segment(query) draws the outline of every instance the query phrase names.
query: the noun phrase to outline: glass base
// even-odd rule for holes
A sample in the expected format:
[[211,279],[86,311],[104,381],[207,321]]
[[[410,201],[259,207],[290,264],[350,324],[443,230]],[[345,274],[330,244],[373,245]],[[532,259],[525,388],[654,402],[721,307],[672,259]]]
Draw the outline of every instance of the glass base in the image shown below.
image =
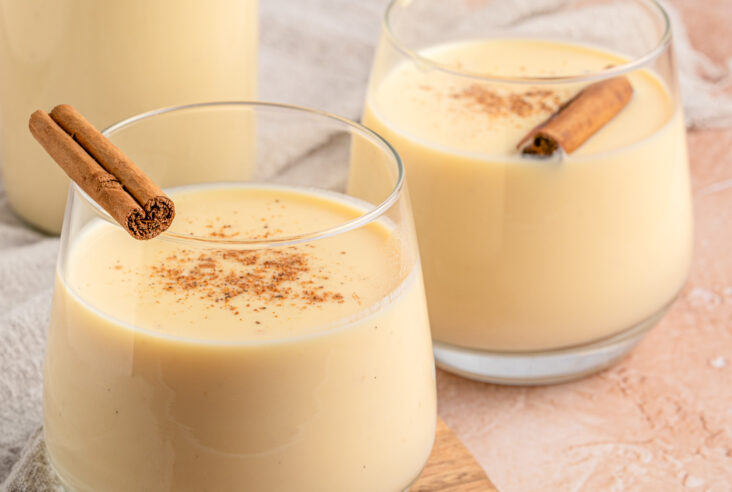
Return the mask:
[[611,366],[634,348],[650,328],[654,326],[666,313],[675,299],[649,318],[618,334],[583,345],[579,345],[567,348],[535,352],[493,352],[485,350],[463,348],[433,340],[434,350],[437,366],[449,372],[477,381],[508,385],[546,385],[560,383],[581,378]]

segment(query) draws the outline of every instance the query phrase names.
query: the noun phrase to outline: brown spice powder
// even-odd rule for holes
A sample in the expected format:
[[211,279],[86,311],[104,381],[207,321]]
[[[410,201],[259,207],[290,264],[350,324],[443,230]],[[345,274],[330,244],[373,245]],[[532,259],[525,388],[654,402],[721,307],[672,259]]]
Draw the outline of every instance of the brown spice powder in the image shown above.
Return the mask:
[[555,91],[544,89],[531,89],[521,92],[502,93],[484,84],[475,83],[449,95],[454,99],[464,100],[469,104],[477,106],[480,111],[494,117],[505,117],[512,116],[527,117],[542,113],[550,113],[558,109],[561,103],[561,98]]
[[[281,307],[283,301],[299,301],[303,308],[328,302],[345,303],[343,294],[327,290],[321,282],[329,277],[311,268],[312,255],[295,246],[283,249],[241,250],[214,250],[203,252],[192,250],[183,250],[166,258],[164,263],[152,267],[149,276],[151,283],[160,286],[166,291],[176,294],[178,302],[184,302],[192,296],[209,302],[208,308],[226,308],[237,316],[245,306],[233,304],[232,300],[242,297],[260,304],[271,303]],[[249,301],[245,307],[255,312],[265,311],[267,306],[252,307]]]

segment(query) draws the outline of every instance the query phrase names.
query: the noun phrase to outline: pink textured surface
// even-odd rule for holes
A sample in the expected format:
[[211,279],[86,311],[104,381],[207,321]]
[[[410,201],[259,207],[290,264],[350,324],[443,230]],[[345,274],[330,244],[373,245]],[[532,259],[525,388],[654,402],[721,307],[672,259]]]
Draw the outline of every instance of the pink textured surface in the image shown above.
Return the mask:
[[[489,476],[501,492],[546,490],[587,491],[669,491],[684,490],[717,492],[732,491],[732,129],[690,132],[689,140],[695,212],[695,256],[689,280],[676,304],[631,355],[613,368],[580,381],[551,387],[511,388],[473,382],[438,370],[439,413],[487,471]],[[732,34],[728,26],[732,13],[731,0],[692,1],[679,0],[672,2],[682,10],[694,45],[717,61],[732,55]]]

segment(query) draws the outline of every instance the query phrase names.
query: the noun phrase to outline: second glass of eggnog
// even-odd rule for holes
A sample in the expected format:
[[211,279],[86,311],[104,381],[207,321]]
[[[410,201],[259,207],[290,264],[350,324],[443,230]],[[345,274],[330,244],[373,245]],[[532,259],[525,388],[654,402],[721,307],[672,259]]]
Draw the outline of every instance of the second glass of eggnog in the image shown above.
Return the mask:
[[[551,383],[573,378],[604,368],[629,351],[668,308],[685,282],[691,251],[692,223],[684,123],[678,92],[668,19],[660,5],[645,0],[528,2],[503,0],[393,1],[387,11],[371,77],[363,122],[387,138],[404,158],[415,215],[437,362],[447,369],[475,379],[513,384]],[[368,169],[352,166],[352,191],[369,188],[369,179],[379,177]]]
[[[165,190],[176,204],[176,217],[169,231],[150,241],[134,240],[73,184],[63,230],[45,366],[44,395],[44,431],[51,463],[70,492],[233,491],[403,491],[418,476],[431,450],[436,418],[434,366],[422,276],[401,161],[386,142],[363,127],[331,115],[305,109],[261,103],[220,103],[171,108],[133,118],[108,129],[105,134],[159,184],[176,183]],[[344,192],[352,148],[381,174],[381,198],[370,200]],[[219,152],[230,139],[242,139],[257,146],[242,154]],[[196,139],[179,139],[177,128],[186,127]],[[231,169],[242,168],[242,180],[232,179]],[[204,183],[196,179],[200,170],[210,170]],[[214,179],[219,168],[229,169],[219,182]]]

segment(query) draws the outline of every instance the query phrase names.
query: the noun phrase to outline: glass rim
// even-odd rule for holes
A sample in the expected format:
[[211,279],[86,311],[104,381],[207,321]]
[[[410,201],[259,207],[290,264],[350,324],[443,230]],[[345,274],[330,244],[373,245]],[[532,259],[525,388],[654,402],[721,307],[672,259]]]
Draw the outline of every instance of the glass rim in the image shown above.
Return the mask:
[[[379,145],[386,154],[390,155],[397,167],[397,181],[385,199],[369,208],[357,217],[328,228],[292,235],[262,239],[235,239],[185,234],[168,230],[153,238],[180,243],[192,243],[200,247],[234,247],[239,246],[251,248],[281,247],[315,241],[335,236],[364,226],[373,222],[385,214],[399,198],[403,192],[405,177],[403,162],[393,146],[379,134],[361,124],[329,112],[292,104],[258,101],[213,101],[179,105],[165,107],[137,114],[117,122],[107,127],[101,132],[105,137],[109,137],[131,125],[154,117],[182,111],[204,108],[222,108],[226,107],[275,109],[319,116],[345,126]],[[123,229],[100,205],[93,200],[75,182],[71,181],[72,190],[77,193],[91,206],[100,217],[116,227]]]
[[392,29],[391,18],[393,11],[405,0],[390,0],[382,18],[382,29],[391,45],[409,59],[419,64],[451,75],[478,80],[483,82],[525,84],[561,84],[581,82],[591,82],[621,75],[642,67],[656,58],[667,49],[671,41],[671,23],[668,13],[659,0],[650,0],[643,2],[655,8],[663,20],[664,24],[664,31],[653,48],[644,54],[617,65],[611,66],[588,73],[563,76],[504,76],[483,74],[466,70],[457,69],[423,56],[403,43]]

